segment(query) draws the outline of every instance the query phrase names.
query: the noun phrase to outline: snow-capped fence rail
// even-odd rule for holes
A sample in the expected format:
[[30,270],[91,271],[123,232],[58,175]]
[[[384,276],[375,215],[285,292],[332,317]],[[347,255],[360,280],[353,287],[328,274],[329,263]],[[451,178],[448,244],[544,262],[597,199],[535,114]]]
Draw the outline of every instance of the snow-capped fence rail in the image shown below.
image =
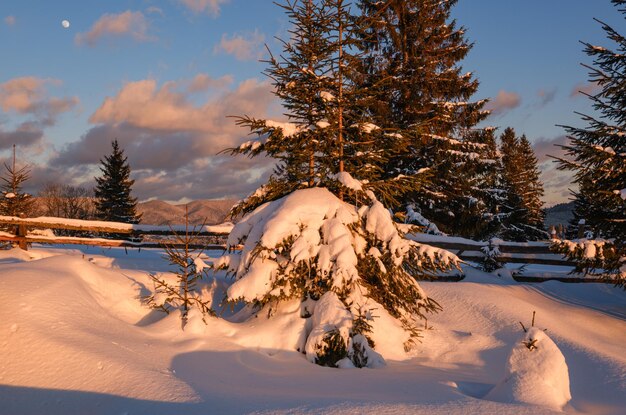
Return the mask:
[[[29,243],[87,245],[109,247],[154,248],[162,247],[165,243],[172,245],[171,241],[148,241],[142,240],[147,236],[165,237],[185,233],[185,226],[157,226],[132,224],[113,222],[84,220],[50,217],[24,218],[9,216],[0,216],[0,225],[15,226],[15,233],[0,232],[0,241],[8,241],[18,243],[22,249],[26,249]],[[233,225],[229,223],[218,225],[207,225],[200,227],[188,227],[199,237],[223,241],[230,231]],[[27,228],[42,229],[55,229],[84,232],[90,235],[84,237],[56,236],[50,232],[29,232]],[[214,249],[227,249],[224,243],[208,243],[195,245],[191,248]],[[94,236],[101,234],[122,235],[129,239],[107,239]]]
[[[561,266],[573,266],[574,264],[566,259],[562,255],[554,253],[550,249],[550,242],[546,241],[532,242],[513,242],[498,240],[492,240],[492,245],[496,246],[500,253],[497,258],[500,263],[512,263]],[[473,262],[480,261],[485,257],[483,249],[489,246],[489,242],[484,242],[455,237],[439,236],[424,234],[411,234],[409,238],[421,243],[426,243],[433,246],[451,251],[464,260]]]

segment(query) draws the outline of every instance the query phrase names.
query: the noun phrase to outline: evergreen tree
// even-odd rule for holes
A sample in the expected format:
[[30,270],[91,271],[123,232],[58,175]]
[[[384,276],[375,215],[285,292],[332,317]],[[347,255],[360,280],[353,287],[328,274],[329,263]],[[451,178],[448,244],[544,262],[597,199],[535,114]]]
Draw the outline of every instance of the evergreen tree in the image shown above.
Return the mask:
[[200,243],[199,234],[205,223],[197,227],[190,228],[188,210],[185,206],[185,234],[177,233],[172,230],[175,236],[175,242],[178,246],[165,244],[165,255],[171,265],[176,266],[175,277],[175,283],[164,275],[154,274],[149,274],[154,286],[153,293],[144,297],[144,301],[152,308],[169,314],[172,310],[180,310],[181,328],[184,330],[194,310],[199,311],[198,315],[205,324],[208,317],[217,315],[212,306],[211,291],[204,281],[208,267],[201,258],[204,250],[196,250],[191,247]]
[[473,190],[485,160],[480,155],[481,135],[471,130],[488,115],[482,109],[486,101],[469,102],[479,86],[471,73],[463,73],[460,63],[472,47],[465,38],[465,29],[449,17],[457,0],[391,0],[387,1],[361,0],[359,4],[366,21],[360,33],[365,54],[365,84],[371,86],[384,85],[384,88],[373,88],[370,103],[370,111],[383,128],[392,127],[400,129],[408,141],[401,152],[392,156],[384,170],[394,175],[400,173],[411,175],[429,170],[431,183],[417,191],[404,195],[403,201],[444,231],[470,237],[485,231],[474,225],[466,229],[464,225],[483,213],[485,201],[476,198]]
[[137,199],[131,196],[132,186],[135,181],[130,179],[131,170],[123,151],[119,146],[117,140],[112,141],[112,153],[101,160],[102,167],[100,167],[103,176],[95,178],[97,184],[94,190],[96,201],[96,217],[101,220],[136,224],[140,222],[141,214],[137,214]]
[[543,185],[540,179],[540,174],[532,146],[525,136],[518,137],[512,128],[507,128],[501,136],[502,172],[503,187],[505,191],[505,199],[502,212],[502,229],[500,235],[504,240],[523,241],[545,239],[549,237],[544,225],[544,212],[542,208]]
[[24,215],[28,216],[33,210],[33,205],[34,201],[30,194],[23,192],[23,184],[30,179],[30,170],[27,165],[20,168],[16,166],[15,144],[13,147],[13,157],[11,165],[4,162],[5,174],[0,177],[1,182],[0,187],[0,215],[7,216],[15,216]]
[[234,149],[230,149],[230,153],[254,156],[264,153],[280,161],[267,185],[236,207],[233,213],[249,212],[266,200],[274,200],[300,188],[320,186],[337,187],[337,177],[348,170],[356,179],[368,182],[368,188],[374,191],[381,200],[396,204],[402,193],[420,188],[422,180],[405,174],[385,175],[384,167],[393,155],[406,146],[406,140],[393,128],[382,129],[374,123],[367,110],[366,102],[372,94],[372,88],[363,86],[361,73],[363,57],[357,46],[359,41],[354,35],[361,21],[351,14],[346,2],[342,0],[319,1],[287,1],[282,7],[286,12],[294,26],[290,41],[283,41],[283,51],[279,58],[271,56],[266,74],[273,82],[277,95],[284,103],[289,122],[285,123],[245,116],[238,118],[238,124],[248,128],[261,139],[249,141]]
[[[582,115],[582,119],[588,124],[583,128],[565,126],[569,140],[569,144],[564,146],[566,158],[559,159],[561,169],[575,172],[575,181],[581,186],[576,211],[579,216],[586,215],[585,219],[596,235],[608,239],[608,241],[598,241],[595,258],[586,247],[562,244],[561,248],[580,260],[580,270],[597,269],[598,274],[604,272],[623,284],[626,279],[626,109],[626,37],[605,23],[598,21],[614,46],[610,48],[585,43],[585,53],[594,60],[591,66],[584,65],[590,70],[590,81],[598,84],[601,89],[599,93],[589,97],[600,116]],[[618,11],[626,16],[626,0],[612,0]]]
[[296,299],[305,304],[317,304],[304,317],[311,318],[313,329],[300,347],[312,361],[331,366],[344,365],[338,361],[347,356],[355,366],[375,365],[378,359],[367,336],[367,324],[362,324],[361,307],[370,305],[394,319],[406,330],[406,347],[417,337],[417,320],[441,307],[422,291],[415,280],[458,265],[457,258],[445,251],[419,245],[404,238],[381,201],[392,201],[417,182],[406,175],[387,175],[384,168],[405,139],[392,125],[384,129],[377,124],[365,104],[374,90],[362,87],[361,56],[355,34],[362,20],[352,14],[344,0],[289,1],[283,6],[294,25],[289,42],[284,42],[282,60],[270,58],[268,73],[275,84],[277,96],[283,100],[290,124],[242,116],[238,121],[260,137],[230,152],[254,156],[263,153],[279,159],[280,166],[268,183],[244,202],[249,212],[229,235],[229,245],[244,244],[244,251],[227,254],[215,265],[227,269],[236,276],[236,281],[228,290],[228,300],[243,300],[273,314],[282,302]]

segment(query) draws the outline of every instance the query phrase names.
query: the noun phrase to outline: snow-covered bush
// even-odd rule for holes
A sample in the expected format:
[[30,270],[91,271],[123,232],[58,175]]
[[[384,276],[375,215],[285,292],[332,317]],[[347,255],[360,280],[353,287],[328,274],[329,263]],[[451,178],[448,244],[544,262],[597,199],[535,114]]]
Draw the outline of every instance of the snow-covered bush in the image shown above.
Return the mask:
[[[416,281],[416,277],[433,276],[437,271],[458,267],[459,259],[449,252],[405,239],[396,227],[388,210],[369,192],[370,203],[358,208],[341,200],[326,188],[311,188],[296,191],[280,199],[264,204],[246,216],[235,226],[228,239],[228,246],[243,245],[243,250],[227,253],[213,265],[217,268],[226,269],[235,276],[235,281],[227,292],[228,300],[251,303],[266,311],[270,317],[278,302],[296,298],[308,302],[317,302],[310,312],[310,330],[306,339],[299,349],[305,351],[309,359],[333,366],[345,365],[342,359],[348,356],[354,366],[372,366],[379,365],[382,359],[372,348],[373,344],[367,338],[371,326],[363,322],[373,323],[371,314],[385,314],[384,322],[394,320],[405,329],[404,347],[409,349],[418,333],[416,323],[425,313],[440,310],[439,304],[427,296]],[[379,329],[385,330],[381,322]]]
[[489,240],[488,244],[480,248],[484,256],[482,260],[480,265],[482,270],[490,273],[495,271],[503,267],[503,265],[498,258],[501,256],[501,252],[497,243],[499,240],[493,238]]
[[623,241],[596,239],[582,239],[573,241],[565,240],[559,240],[553,241],[551,248],[554,251],[562,254],[572,261],[576,262],[575,272],[596,276],[604,277],[609,281],[626,289],[626,249]]
[[556,345],[544,331],[532,326],[525,334],[524,339],[513,348],[507,363],[505,378],[491,390],[487,396],[488,399],[504,402],[517,402],[544,406],[560,411],[571,399],[569,375],[568,368],[564,356]]

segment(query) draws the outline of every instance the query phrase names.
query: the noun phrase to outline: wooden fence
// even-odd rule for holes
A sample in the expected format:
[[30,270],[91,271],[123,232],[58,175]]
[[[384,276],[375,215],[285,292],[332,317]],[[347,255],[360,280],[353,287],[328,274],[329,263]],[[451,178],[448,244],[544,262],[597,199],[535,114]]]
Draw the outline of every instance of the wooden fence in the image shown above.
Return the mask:
[[[23,249],[28,249],[28,244],[32,243],[53,244],[67,244],[109,247],[142,248],[158,248],[166,245],[177,245],[173,242],[165,240],[159,242],[158,237],[171,237],[177,234],[184,234],[186,231],[184,226],[163,226],[135,225],[123,223],[99,221],[89,221],[49,217],[27,218],[0,216],[0,224],[15,230],[11,232],[0,232],[0,241],[9,241],[17,244]],[[188,230],[208,243],[190,245],[189,248],[200,249],[226,249],[226,237],[232,228],[232,223],[214,226],[194,227],[190,225]],[[47,235],[36,231],[38,229],[56,229],[84,233],[88,235],[83,237]],[[98,237],[102,234],[109,235],[121,236],[125,239],[114,239]]]
[[[27,218],[0,216],[0,226],[13,228],[13,232],[0,232],[0,241],[8,241],[19,244],[22,249],[28,249],[29,243],[84,245],[108,247],[143,248],[159,248],[165,245],[177,245],[170,240],[176,233],[185,234],[185,226],[168,227],[164,226],[134,225],[121,223],[98,221],[87,221],[49,217]],[[501,254],[497,259],[503,263],[511,263],[561,266],[571,268],[574,264],[550,250],[550,242],[535,242],[521,243],[501,241],[496,243]],[[461,238],[439,237],[421,234],[410,234],[409,238],[415,241],[451,251],[464,261],[479,262],[484,258],[483,247],[487,246],[487,242],[479,242]],[[191,245],[190,248],[210,250],[214,249],[227,250],[226,238],[232,228],[232,223],[214,226],[205,226],[200,229],[194,229],[199,237],[203,238],[205,243]],[[607,282],[602,279],[584,278],[576,278],[564,275],[562,271],[560,276],[553,273],[549,275],[519,275],[514,278],[521,282],[541,282],[549,280],[556,280],[566,282]],[[82,232],[89,235],[83,237],[53,236],[34,231],[34,229],[57,229]],[[99,237],[100,234],[124,235],[124,239],[111,239]],[[160,241],[158,237],[171,238]],[[450,276],[450,280],[456,279]]]

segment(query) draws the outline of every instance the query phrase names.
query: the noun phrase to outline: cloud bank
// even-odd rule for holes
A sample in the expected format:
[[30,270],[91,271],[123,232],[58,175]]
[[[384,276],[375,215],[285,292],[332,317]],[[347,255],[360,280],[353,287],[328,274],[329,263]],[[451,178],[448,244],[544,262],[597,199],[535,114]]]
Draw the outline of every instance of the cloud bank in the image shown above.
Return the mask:
[[78,33],[75,37],[75,44],[82,45],[95,46],[101,39],[109,37],[129,37],[138,42],[154,41],[156,38],[148,34],[149,28],[149,22],[141,11],[131,11],[129,10],[119,14],[105,14],[96,21],[88,32],[84,33]]
[[66,97],[60,98],[49,95],[48,88],[61,85],[61,81],[54,79],[45,79],[34,77],[20,77],[12,79],[0,84],[0,110],[5,114],[9,115],[16,125],[12,128],[7,129],[0,120],[0,151],[9,148],[14,144],[23,147],[30,147],[42,141],[44,134],[44,129],[54,125],[60,115],[73,109],[78,105],[79,101],[77,97]]
[[[83,181],[89,182],[101,158],[111,152],[111,140],[117,139],[127,155],[136,180],[134,190],[140,199],[157,198],[164,200],[172,200],[242,196],[252,191],[266,180],[274,165],[273,160],[261,157],[254,159],[216,155],[222,150],[236,146],[247,139],[247,131],[237,126],[229,116],[247,114],[258,117],[265,117],[274,100],[269,83],[250,79],[232,87],[232,77],[214,79],[201,73],[193,78],[159,84],[152,78],[125,83],[115,95],[107,98],[88,120],[94,125],[79,140],[64,147],[49,162],[50,170],[66,170],[85,175]],[[200,93],[206,94],[203,103],[190,97]]]

